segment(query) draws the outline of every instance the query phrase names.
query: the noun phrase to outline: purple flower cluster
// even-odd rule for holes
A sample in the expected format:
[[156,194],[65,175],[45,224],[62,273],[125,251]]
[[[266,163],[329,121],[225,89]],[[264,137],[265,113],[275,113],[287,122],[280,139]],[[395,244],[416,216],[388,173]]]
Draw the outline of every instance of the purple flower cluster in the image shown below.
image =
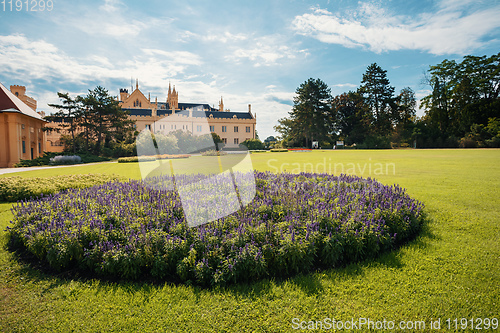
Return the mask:
[[[319,268],[329,268],[376,255],[397,245],[416,235],[423,221],[422,203],[410,198],[400,186],[385,186],[371,179],[365,179],[354,176],[304,173],[298,174],[255,172],[256,196],[251,203],[234,213],[210,223],[191,228],[187,225],[178,192],[148,185],[141,181],[113,182],[84,189],[72,189],[35,200],[19,202],[13,209],[14,217],[9,233],[13,244],[25,248],[56,269],[78,268],[91,271],[101,276],[134,279],[148,275],[160,280],[189,281],[203,285],[213,285],[255,280],[263,277],[286,276]],[[196,176],[185,175],[185,182],[192,181]],[[165,184],[173,180],[165,177]]]

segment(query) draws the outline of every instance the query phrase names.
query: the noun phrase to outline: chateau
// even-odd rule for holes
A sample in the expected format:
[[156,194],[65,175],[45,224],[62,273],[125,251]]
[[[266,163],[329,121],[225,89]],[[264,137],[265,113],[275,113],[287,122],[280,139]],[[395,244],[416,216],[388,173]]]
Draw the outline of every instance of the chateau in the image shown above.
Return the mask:
[[156,99],[152,102],[150,96],[146,97],[139,89],[138,81],[136,79],[136,87],[130,95],[127,89],[120,89],[119,102],[122,109],[128,111],[131,119],[135,121],[137,132],[147,128],[154,132],[161,132],[165,134],[172,131],[179,130],[190,131],[194,136],[213,132],[219,135],[227,148],[236,148],[245,140],[255,138],[256,115],[251,113],[251,104],[248,105],[248,112],[232,112],[224,108],[222,97],[217,110],[207,104],[185,103],[179,103],[179,92],[169,84],[168,94],[165,102],[160,102]]
[[[135,89],[129,94],[128,89],[120,89],[117,99],[120,106],[130,114],[129,118],[135,122],[135,128],[139,132],[146,128],[154,132],[161,132],[165,134],[172,131],[179,130],[189,131],[194,135],[207,134],[213,132],[219,135],[227,148],[236,148],[246,139],[255,139],[256,115],[252,114],[250,103],[246,112],[233,112],[225,108],[221,97],[218,110],[207,104],[185,103],[179,103],[179,92],[171,88],[170,84],[165,102],[151,101],[150,94],[146,97],[141,91],[137,79]],[[26,95],[26,87],[16,85],[10,86],[10,91],[0,83],[0,167],[11,167],[22,159],[33,159],[43,155],[43,151],[54,152],[62,152],[64,148],[60,142],[61,133],[54,131],[43,132],[43,127],[58,127],[60,123],[56,122],[48,122],[43,119],[45,112],[36,112],[37,106],[37,101]]]

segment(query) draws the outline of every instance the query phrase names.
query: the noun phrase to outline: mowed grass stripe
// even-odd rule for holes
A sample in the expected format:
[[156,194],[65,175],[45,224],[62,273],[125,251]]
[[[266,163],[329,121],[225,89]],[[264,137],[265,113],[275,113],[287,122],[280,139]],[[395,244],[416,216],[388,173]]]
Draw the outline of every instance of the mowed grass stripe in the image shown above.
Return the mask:
[[[0,331],[51,332],[83,331],[92,332],[148,331],[153,332],[286,332],[292,330],[292,319],[320,320],[326,317],[342,320],[363,317],[375,320],[425,320],[428,326],[431,319],[500,317],[500,249],[499,245],[500,169],[500,150],[414,150],[346,151],[252,154],[252,161],[257,170],[275,170],[271,167],[287,163],[290,172],[293,168],[292,163],[306,164],[329,163],[358,164],[363,168],[363,163],[395,163],[395,173],[379,175],[355,172],[359,176],[374,177],[386,184],[397,183],[406,188],[411,196],[423,202],[429,215],[428,227],[415,241],[375,260],[352,264],[344,268],[304,275],[282,281],[263,281],[253,284],[206,290],[185,286],[114,283],[98,281],[70,281],[60,276],[46,275],[16,260],[14,256],[2,247],[0,254]],[[105,163],[96,165],[33,171],[18,174],[24,177],[46,177],[61,174],[84,173],[113,173],[132,178],[141,178],[137,163]],[[1,204],[0,209],[0,229],[5,229],[10,218],[10,204]],[[5,242],[3,230],[0,239]]]

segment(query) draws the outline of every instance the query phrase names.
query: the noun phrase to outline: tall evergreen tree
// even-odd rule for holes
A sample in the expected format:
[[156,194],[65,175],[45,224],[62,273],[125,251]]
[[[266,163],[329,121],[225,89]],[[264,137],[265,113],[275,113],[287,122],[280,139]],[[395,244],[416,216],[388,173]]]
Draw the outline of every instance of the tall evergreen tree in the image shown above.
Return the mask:
[[133,121],[129,120],[126,112],[122,110],[117,100],[111,96],[105,88],[98,86],[93,90],[89,90],[89,93],[82,99],[85,111],[84,113],[86,118],[85,124],[88,137],[93,137],[96,142],[94,146],[94,154],[100,154],[104,145],[105,139],[110,140],[114,140],[119,142],[126,137],[126,133],[132,131]]
[[296,91],[296,95],[293,100],[294,104],[290,116],[291,121],[295,124],[295,128],[299,135],[303,136],[306,141],[306,146],[309,146],[309,142],[315,140],[326,140],[333,130],[333,126],[330,102],[331,100],[331,90],[322,80],[310,78],[299,86]]
[[69,93],[65,93],[57,92],[58,96],[63,104],[48,104],[49,106],[57,109],[58,111],[51,115],[46,117],[47,120],[52,121],[61,121],[59,125],[60,128],[55,128],[47,127],[48,129],[56,131],[60,133],[62,129],[70,133],[71,139],[71,149],[75,154],[77,149],[75,137],[80,125],[79,120],[82,114],[82,109],[81,104],[78,98],[73,99],[69,95]]
[[362,79],[358,92],[364,96],[366,102],[370,107],[374,115],[375,127],[377,133],[383,135],[391,132],[394,119],[394,87],[391,86],[385,70],[375,63],[369,65]]

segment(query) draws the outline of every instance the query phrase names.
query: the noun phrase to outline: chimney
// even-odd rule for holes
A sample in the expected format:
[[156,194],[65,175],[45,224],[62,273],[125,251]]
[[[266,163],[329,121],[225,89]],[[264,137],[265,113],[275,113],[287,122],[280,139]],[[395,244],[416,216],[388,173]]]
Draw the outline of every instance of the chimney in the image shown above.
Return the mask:
[[248,104],[248,112],[251,113],[251,104]]

